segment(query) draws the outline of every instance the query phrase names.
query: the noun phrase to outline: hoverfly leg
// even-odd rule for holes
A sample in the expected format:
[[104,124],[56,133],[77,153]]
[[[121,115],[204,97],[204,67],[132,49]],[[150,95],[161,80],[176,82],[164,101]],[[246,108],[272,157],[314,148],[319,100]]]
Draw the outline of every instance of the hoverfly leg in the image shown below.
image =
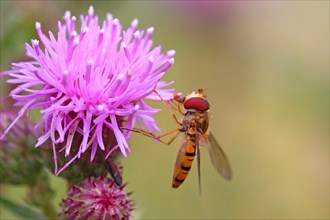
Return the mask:
[[[158,95],[160,99],[164,104],[169,111],[172,116],[177,124],[181,126],[182,126],[182,123],[178,120],[176,116],[172,111],[172,109],[175,109],[172,105],[171,108],[169,108],[168,103],[165,101],[164,100],[159,93],[155,90],[153,91]],[[180,111],[178,110],[179,112],[183,112],[180,110]],[[179,107],[177,108],[179,109]]]
[[[158,136],[157,136],[152,133],[141,129],[135,128],[131,129],[122,127],[121,129],[127,130],[133,132],[139,133],[143,135],[157,140],[162,143],[166,145],[170,145],[177,137],[181,131],[180,129],[175,129]],[[164,142],[166,141],[161,140],[161,138],[165,137],[176,132],[177,132],[170,140],[169,142]]]
[[181,130],[180,129],[177,129],[173,131],[177,131],[177,132],[171,139],[168,143],[165,144],[170,145],[178,136],[181,132]]
[[161,142],[161,143],[166,144],[164,141],[160,140],[157,136],[150,132],[143,130],[144,129],[132,128],[133,129],[121,127],[121,129],[126,130],[133,132],[139,133],[143,135],[151,138],[156,139]]

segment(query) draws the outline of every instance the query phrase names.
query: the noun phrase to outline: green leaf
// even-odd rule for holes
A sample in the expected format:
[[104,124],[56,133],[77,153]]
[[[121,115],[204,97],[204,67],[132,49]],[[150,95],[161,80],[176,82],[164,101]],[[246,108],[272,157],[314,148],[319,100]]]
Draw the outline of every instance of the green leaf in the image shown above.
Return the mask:
[[47,219],[45,216],[36,210],[32,209],[29,207],[28,206],[16,203],[9,200],[0,196],[0,205],[4,207],[10,211],[14,214],[21,218],[28,219]]

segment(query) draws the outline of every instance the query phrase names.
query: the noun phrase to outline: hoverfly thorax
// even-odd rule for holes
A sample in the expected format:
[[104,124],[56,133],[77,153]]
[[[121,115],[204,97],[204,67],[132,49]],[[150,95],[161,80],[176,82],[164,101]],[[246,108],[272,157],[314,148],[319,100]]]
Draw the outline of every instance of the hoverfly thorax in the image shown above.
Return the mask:
[[185,115],[182,121],[182,131],[187,133],[188,134],[195,134],[198,132],[204,134],[208,131],[209,123],[209,119],[208,114],[207,112],[203,112],[197,111],[188,110],[185,114]]

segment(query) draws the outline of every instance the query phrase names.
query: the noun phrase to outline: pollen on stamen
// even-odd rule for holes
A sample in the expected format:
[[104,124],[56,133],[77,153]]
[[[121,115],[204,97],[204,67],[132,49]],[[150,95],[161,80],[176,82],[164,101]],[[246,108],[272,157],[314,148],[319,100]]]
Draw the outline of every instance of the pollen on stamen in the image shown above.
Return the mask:
[[118,25],[119,23],[119,21],[116,17],[114,20],[113,18],[113,23],[114,25]]
[[89,15],[92,16],[93,16],[94,12],[94,7],[92,6],[90,6],[88,12]]
[[137,27],[138,23],[138,19],[136,18],[134,19],[133,20],[131,24],[132,27]]
[[36,22],[35,25],[35,27],[38,31],[41,27],[41,26],[40,22]]
[[140,35],[140,31],[136,31],[134,34],[135,39],[136,38],[139,38]]
[[122,81],[124,79],[124,75],[125,74],[121,73],[119,75],[118,73],[117,79]]
[[75,37],[73,43],[74,45],[78,45],[80,40],[79,41],[79,37]]
[[70,30],[75,30],[76,17],[74,15],[71,19],[70,25],[69,29],[70,27]]
[[107,13],[106,16],[107,20],[109,21],[113,20],[111,19],[113,18],[111,13]]
[[169,50],[167,53],[168,56],[171,57],[175,55],[176,51],[174,50]]
[[129,51],[127,49],[127,45],[124,41],[123,43],[122,41],[121,46],[123,48],[126,58],[129,59],[130,55],[129,56]]
[[137,104],[134,106],[134,110],[136,111],[139,110],[140,106],[141,105]]
[[39,44],[39,40],[35,39],[34,39],[30,42],[32,42],[33,46],[38,46]]
[[104,105],[103,104],[99,104],[98,106],[97,104],[97,108],[98,112],[100,112],[101,113],[104,109]]
[[94,62],[94,61],[95,60],[91,59],[87,61],[87,66],[85,74],[86,80],[88,82],[90,82],[91,70],[92,66]]
[[66,11],[63,17],[65,20],[70,19],[71,15],[71,12],[70,11]]
[[154,31],[154,27],[150,27],[147,29],[147,33],[152,34]]
[[124,42],[122,42],[121,45],[122,48],[126,49],[127,48],[127,44]]
[[104,28],[102,28],[99,32],[98,42],[98,46],[102,43],[104,35]]

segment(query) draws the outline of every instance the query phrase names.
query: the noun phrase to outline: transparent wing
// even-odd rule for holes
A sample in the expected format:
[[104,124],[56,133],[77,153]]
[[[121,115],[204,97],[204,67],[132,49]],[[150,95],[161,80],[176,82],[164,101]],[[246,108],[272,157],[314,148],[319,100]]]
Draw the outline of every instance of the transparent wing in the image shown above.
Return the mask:
[[228,158],[227,157],[217,141],[212,134],[213,133],[209,133],[208,139],[206,141],[207,149],[208,149],[211,160],[212,163],[214,167],[218,172],[221,176],[227,180],[230,180],[232,177],[232,173]]

